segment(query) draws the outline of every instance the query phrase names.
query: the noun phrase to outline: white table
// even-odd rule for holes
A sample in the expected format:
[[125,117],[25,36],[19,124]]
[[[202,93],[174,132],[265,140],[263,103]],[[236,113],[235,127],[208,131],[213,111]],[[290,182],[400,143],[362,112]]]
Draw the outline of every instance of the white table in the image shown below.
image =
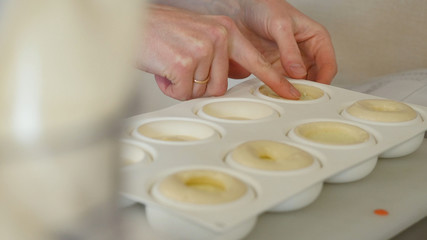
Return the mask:
[[[427,216],[427,140],[426,138],[420,148],[414,153],[406,157],[393,159],[381,159],[372,173],[365,178],[357,182],[341,184],[326,184],[320,196],[313,204],[301,210],[287,213],[267,213],[260,216],[255,228],[244,240],[258,240],[263,239],[274,240],[278,239],[317,240],[322,239],[371,240],[388,239]],[[145,217],[144,207],[140,205],[134,205],[123,210],[123,232],[127,235],[127,239],[135,240],[139,239],[164,240],[150,228]],[[374,213],[374,209],[386,209],[390,215],[380,216]],[[417,233],[418,237],[413,239],[427,239],[427,225],[424,232]]]

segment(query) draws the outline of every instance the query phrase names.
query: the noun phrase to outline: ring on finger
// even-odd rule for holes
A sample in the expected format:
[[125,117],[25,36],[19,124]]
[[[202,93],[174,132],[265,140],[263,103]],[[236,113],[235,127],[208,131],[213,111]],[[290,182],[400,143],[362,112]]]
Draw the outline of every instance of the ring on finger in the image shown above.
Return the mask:
[[195,79],[194,80],[193,79],[194,83],[201,84],[206,84],[210,79],[209,75],[207,78],[203,80],[199,80]]

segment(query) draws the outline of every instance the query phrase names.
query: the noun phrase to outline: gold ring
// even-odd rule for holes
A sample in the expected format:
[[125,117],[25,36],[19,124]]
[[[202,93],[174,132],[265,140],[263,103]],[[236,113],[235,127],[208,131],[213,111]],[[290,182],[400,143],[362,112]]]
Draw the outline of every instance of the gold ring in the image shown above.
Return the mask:
[[200,80],[194,79],[194,81],[193,79],[194,83],[201,84],[206,84],[210,79],[209,75],[205,80]]

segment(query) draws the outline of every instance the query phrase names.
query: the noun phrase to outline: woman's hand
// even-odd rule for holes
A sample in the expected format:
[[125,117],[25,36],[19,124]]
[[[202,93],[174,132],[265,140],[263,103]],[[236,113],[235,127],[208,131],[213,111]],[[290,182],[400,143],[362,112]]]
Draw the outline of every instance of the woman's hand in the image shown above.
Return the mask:
[[323,26],[309,18],[284,0],[239,0],[240,6],[240,10],[233,16],[240,30],[274,67],[278,71],[287,76],[294,78],[303,78],[329,84],[337,72],[337,66],[333,46],[328,32]]
[[[208,14],[225,15],[234,19],[239,29],[273,66],[277,71],[286,76],[294,78],[303,78],[323,83],[330,83],[337,72],[337,67],[334,50],[332,44],[329,34],[325,28],[296,9],[284,0],[183,0],[179,1],[173,0],[153,0],[157,2],[186,9],[203,14]],[[251,69],[245,69],[231,60],[230,77],[245,77],[250,74]],[[272,89],[278,92],[278,89]]]
[[278,92],[281,96],[292,99],[296,99],[300,96],[298,91],[278,72],[273,69],[273,65],[268,61],[264,57],[239,30],[231,17],[223,16],[203,15],[172,7],[151,4],[148,12],[150,16],[146,19],[147,23],[143,37],[144,41],[143,48],[138,55],[138,68],[154,74],[159,87],[164,94],[180,100],[184,100],[204,96],[217,96],[226,93],[229,68],[229,60],[236,64],[231,66],[240,66],[251,71],[256,76]]

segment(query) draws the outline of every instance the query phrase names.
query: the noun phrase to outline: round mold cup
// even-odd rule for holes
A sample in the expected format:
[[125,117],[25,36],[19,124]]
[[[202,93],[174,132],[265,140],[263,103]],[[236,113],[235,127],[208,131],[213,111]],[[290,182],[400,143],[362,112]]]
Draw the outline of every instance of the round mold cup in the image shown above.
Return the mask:
[[[350,105],[341,112],[341,115],[350,120],[366,124],[390,127],[390,131],[394,130],[391,128],[415,125],[423,122],[423,120],[419,113],[410,106],[404,103],[387,99],[362,99],[364,100],[359,100]],[[393,158],[405,156],[417,150],[422,143],[424,138],[424,132],[422,132],[386,151],[378,156],[381,158]]]
[[[149,147],[144,146],[140,143],[130,140],[124,139],[120,141],[120,166],[122,171],[126,171],[138,166],[146,166],[152,163],[153,159],[151,154],[147,150]],[[121,209],[132,205],[136,203],[136,202],[124,196],[120,195],[119,198],[118,205]]]
[[[322,148],[341,150],[356,149],[362,149],[376,144],[375,137],[367,130],[357,124],[334,120],[318,120],[301,124],[291,129],[288,134],[290,138],[298,142],[309,145]],[[351,167],[332,176],[325,181],[329,183],[345,183],[359,180],[365,177],[371,173],[375,167],[379,156],[374,156],[363,162]]]
[[200,105],[195,109],[195,113],[200,117],[208,120],[232,123],[249,123],[266,121],[276,119],[280,117],[281,113],[281,108],[270,103],[261,101],[247,99],[243,99],[237,98],[232,99],[221,99],[205,102],[201,105]]
[[219,127],[207,122],[196,119],[178,118],[154,118],[156,119],[151,119],[142,123],[132,132],[132,136],[147,141],[164,144],[177,145],[183,145],[201,143],[220,139],[222,135]]
[[119,196],[118,203],[118,207],[121,208],[125,208],[133,205],[137,203],[137,202],[134,201],[124,196],[120,195]]
[[201,240],[199,239],[208,240],[231,240],[242,239],[251,232],[255,225],[257,220],[256,218],[251,218],[243,222],[227,231],[214,231],[171,213],[157,206],[146,206],[146,217],[151,228],[163,235],[165,239],[174,240]]
[[286,212],[298,210],[303,208],[309,205],[315,201],[318,197],[320,194],[323,187],[323,182],[318,182],[306,189],[283,202],[276,205],[268,210],[270,212]]
[[[294,144],[267,140],[256,140],[242,143],[227,154],[225,159],[226,163],[232,167],[241,171],[245,171],[250,173],[264,175],[273,177],[294,176],[310,173],[321,168],[319,160],[311,153]],[[323,187],[323,181],[313,185],[299,193],[269,209],[270,212],[282,212],[298,210],[307,206],[316,200],[320,193]]]
[[286,102],[290,103],[303,104],[314,103],[328,101],[330,98],[326,91],[319,87],[314,86],[307,81],[297,80],[290,80],[294,87],[301,93],[301,97],[297,100],[293,100],[280,97],[278,94],[274,92],[271,88],[264,84],[261,85],[255,89],[254,95],[260,97],[264,99],[281,102]]
[[[227,170],[218,168],[196,167],[184,168],[172,171],[157,180],[153,185],[150,192],[153,198],[162,205],[181,210],[209,214],[214,214],[218,211],[223,211],[229,209],[229,211],[235,211],[243,205],[255,200],[256,194],[252,184],[240,174]],[[176,215],[167,210],[164,206],[148,206],[146,207],[148,221],[153,228],[173,239],[240,239],[247,235],[252,229],[257,221],[257,216],[250,218],[229,230],[223,231],[215,231],[190,220]],[[216,223],[219,227],[223,227],[223,223]]]
[[147,147],[143,146],[139,143],[135,142],[131,140],[121,140],[120,143],[120,166],[124,169],[130,168],[139,165],[146,165],[151,164],[153,160],[151,154],[147,151]]

